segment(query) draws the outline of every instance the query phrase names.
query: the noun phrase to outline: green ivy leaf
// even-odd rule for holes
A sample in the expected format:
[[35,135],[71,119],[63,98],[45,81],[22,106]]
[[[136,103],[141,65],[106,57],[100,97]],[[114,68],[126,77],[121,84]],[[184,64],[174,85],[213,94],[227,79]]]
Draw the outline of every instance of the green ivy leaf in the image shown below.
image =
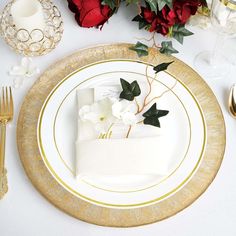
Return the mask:
[[165,116],[170,112],[166,110],[158,110],[156,107],[156,103],[154,103],[148,111],[143,114],[143,117],[145,117],[144,122],[144,124],[153,126],[158,127],[160,127],[160,123],[159,118]]
[[167,69],[169,65],[173,63],[174,61],[166,63],[162,63],[154,67],[153,66],[153,70],[154,70],[156,74]]
[[129,101],[133,101],[135,97],[139,96],[141,94],[141,90],[137,81],[132,81],[134,82],[130,83],[125,80],[121,78],[120,80],[123,91],[120,94],[120,98],[121,98],[125,99]]
[[173,0],[157,0],[158,6],[158,10],[161,11],[165,5],[169,5],[167,6],[172,9],[173,7]]
[[157,13],[158,7],[158,5],[157,0],[146,0],[146,1],[150,7],[151,10]]
[[117,1],[115,0],[102,0],[101,4],[104,5],[108,5],[113,11],[117,6]]
[[144,44],[142,44],[142,43],[138,41],[135,46],[128,48],[131,50],[136,51],[139,57],[146,56],[148,55],[148,46]]
[[132,4],[138,4],[140,0],[126,0],[126,3],[127,5]]
[[163,41],[161,44],[160,52],[163,54],[170,55],[175,53],[179,53],[178,52],[174,47],[173,49],[172,42],[170,41]]
[[187,36],[193,35],[193,33],[185,28],[185,25],[177,24],[175,24],[172,29],[172,31],[171,36],[175,38],[176,40],[182,44],[183,44],[183,39],[186,35]]
[[144,18],[139,15],[136,16],[131,20],[137,22],[139,23],[139,29],[141,29],[148,26],[149,24]]

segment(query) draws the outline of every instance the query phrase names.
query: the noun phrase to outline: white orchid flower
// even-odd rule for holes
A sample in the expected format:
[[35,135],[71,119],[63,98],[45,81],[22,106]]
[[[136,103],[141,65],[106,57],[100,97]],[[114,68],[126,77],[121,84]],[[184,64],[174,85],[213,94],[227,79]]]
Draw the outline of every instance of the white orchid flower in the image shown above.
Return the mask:
[[9,72],[9,75],[22,78],[29,77],[27,78],[34,76],[40,72],[38,67],[32,64],[32,59],[28,57],[23,57],[21,61],[21,64],[16,66],[13,66]]
[[135,125],[137,122],[137,118],[135,114],[137,110],[137,109],[136,105],[132,102],[125,100],[115,102],[112,106],[112,112],[113,116],[114,116],[118,119],[122,121],[125,125]]
[[91,105],[86,105],[82,107],[79,111],[79,117],[80,117],[82,121],[88,121],[94,124],[95,125],[95,129],[100,132],[103,133],[107,132],[108,129],[111,124],[115,122],[116,118],[113,116],[112,111],[113,100],[109,98],[106,98],[94,103]]

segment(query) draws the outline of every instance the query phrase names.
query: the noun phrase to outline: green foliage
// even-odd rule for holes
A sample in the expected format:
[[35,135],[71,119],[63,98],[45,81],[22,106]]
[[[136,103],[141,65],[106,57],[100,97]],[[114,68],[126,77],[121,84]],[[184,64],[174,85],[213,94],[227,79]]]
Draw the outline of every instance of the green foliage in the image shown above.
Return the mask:
[[158,110],[156,107],[156,103],[154,103],[148,111],[143,114],[143,117],[145,117],[144,122],[144,124],[153,126],[161,128],[160,127],[160,123],[159,118],[165,116],[170,112],[166,110]]
[[148,55],[148,46],[138,41],[135,46],[131,47],[130,46],[130,50],[136,51],[136,53],[137,53],[139,57],[146,56]]
[[139,2],[139,0],[126,0],[126,3],[127,5],[132,4],[138,4]]
[[129,101],[133,101],[135,97],[139,96],[141,94],[141,90],[137,81],[132,81],[134,82],[130,83],[125,80],[121,78],[120,80],[123,91],[120,94],[120,98],[125,99]]
[[154,70],[156,74],[162,71],[165,71],[168,67],[168,66],[174,62],[173,60],[172,62],[164,63],[162,63],[154,67],[153,70]]
[[139,23],[139,29],[145,28],[149,26],[149,24],[144,18],[139,15],[136,16],[131,20],[137,22]]
[[151,10],[157,13],[157,11],[161,11],[166,4],[169,8],[172,8],[173,6],[173,0],[146,0],[146,1],[148,4]]
[[172,42],[170,41],[163,41],[161,44],[160,52],[163,54],[170,55],[175,53],[179,53],[178,52],[172,45]]
[[171,33],[170,37],[171,36],[176,39],[176,40],[182,44],[183,44],[183,39],[186,35],[187,36],[193,35],[193,33],[185,28],[185,25],[177,24],[175,24],[172,28]]
[[158,6],[159,11],[161,11],[164,6],[166,5],[170,8],[172,9],[173,7],[173,0],[157,0]]

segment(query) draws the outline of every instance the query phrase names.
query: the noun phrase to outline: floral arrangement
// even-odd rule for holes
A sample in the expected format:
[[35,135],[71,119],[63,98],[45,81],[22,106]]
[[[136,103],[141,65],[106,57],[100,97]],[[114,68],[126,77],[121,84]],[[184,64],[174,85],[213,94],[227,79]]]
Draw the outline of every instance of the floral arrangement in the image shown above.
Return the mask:
[[[147,0],[143,1],[139,0],[123,0],[127,5],[134,4],[137,6],[138,14],[133,19],[133,21],[138,22],[139,28],[147,30],[154,34],[148,41],[153,41],[152,47],[160,49],[161,53],[170,54],[179,52],[172,47],[172,41],[163,42],[159,46],[155,41],[154,33],[158,33],[164,36],[174,38],[182,44],[184,37],[192,35],[193,33],[186,29],[185,25],[192,15],[195,15],[199,11],[205,14],[209,14],[209,11],[206,0]],[[69,8],[75,15],[75,18],[78,24],[82,27],[96,27],[102,29],[103,26],[113,14],[117,12],[121,3],[121,0],[67,0]],[[146,45],[139,42],[134,49],[137,51],[139,56],[144,56],[148,53]]]
[[148,65],[146,68],[146,81],[148,85],[148,90],[146,95],[143,100],[138,98],[142,92],[140,86],[136,80],[131,82],[129,82],[121,78],[120,77],[120,82],[121,88],[118,96],[112,96],[104,98],[89,105],[84,105],[79,111],[79,118],[84,122],[90,122],[98,133],[98,139],[107,139],[112,137],[112,128],[117,124],[122,124],[128,127],[127,133],[125,137],[128,138],[132,128],[133,127],[138,124],[149,125],[161,128],[159,118],[166,116],[170,112],[167,110],[163,110],[157,109],[157,105],[156,101],[160,98],[166,93],[170,91],[175,87],[176,83],[170,88],[166,90],[159,95],[154,97],[152,95],[152,87],[153,83],[156,79],[157,74],[162,71],[165,71],[172,62],[162,63],[158,65],[153,67],[156,75],[155,78],[151,78],[148,74]]

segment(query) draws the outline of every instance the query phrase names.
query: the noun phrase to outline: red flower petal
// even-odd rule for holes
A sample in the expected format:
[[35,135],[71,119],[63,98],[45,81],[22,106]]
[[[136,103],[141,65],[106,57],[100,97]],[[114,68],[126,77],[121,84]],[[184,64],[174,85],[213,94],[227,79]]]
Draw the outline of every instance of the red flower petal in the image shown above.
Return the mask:
[[106,22],[108,18],[104,17],[101,13],[101,12],[100,8],[97,8],[93,9],[85,15],[83,19],[80,18],[81,23],[82,27],[90,27],[97,26],[101,25]]
[[111,12],[111,8],[109,6],[105,5],[102,9],[101,12],[104,17],[108,18],[110,16]]
[[178,22],[184,24],[185,24],[190,17],[191,15],[195,15],[199,6],[201,5],[201,1],[199,0],[191,0],[179,1],[175,0],[173,6],[178,18]]
[[79,11],[82,7],[82,0],[69,0],[74,3],[74,4],[78,9]]
[[181,14],[179,14],[179,19],[181,22],[182,23],[186,23],[189,18],[190,18],[191,14],[191,9],[188,7],[184,7],[182,10]]
[[80,19],[80,15],[79,14],[75,14],[75,19],[78,24],[78,25],[82,27],[82,25]]
[[153,23],[152,22],[155,18],[156,14],[150,10],[146,8],[144,8],[143,11],[143,16],[145,20],[149,23]]
[[149,28],[149,32],[152,32],[156,30],[157,28],[157,19],[154,19],[152,23],[151,22],[151,27]]
[[75,6],[75,2],[74,4],[73,0],[68,0],[68,7],[72,12],[77,13],[78,12],[78,8],[76,4]]
[[174,10],[171,10],[168,15],[168,19],[170,20],[174,20],[176,18],[176,14]]
[[101,8],[101,1],[99,0],[73,0],[76,1],[81,1],[81,3],[82,7],[81,7],[84,11],[88,12],[93,9],[97,8]]
[[99,0],[82,0],[82,6],[80,12],[80,20],[82,23],[84,19],[87,14],[91,11],[95,9],[100,9],[101,12],[102,4],[101,6],[101,1]]

